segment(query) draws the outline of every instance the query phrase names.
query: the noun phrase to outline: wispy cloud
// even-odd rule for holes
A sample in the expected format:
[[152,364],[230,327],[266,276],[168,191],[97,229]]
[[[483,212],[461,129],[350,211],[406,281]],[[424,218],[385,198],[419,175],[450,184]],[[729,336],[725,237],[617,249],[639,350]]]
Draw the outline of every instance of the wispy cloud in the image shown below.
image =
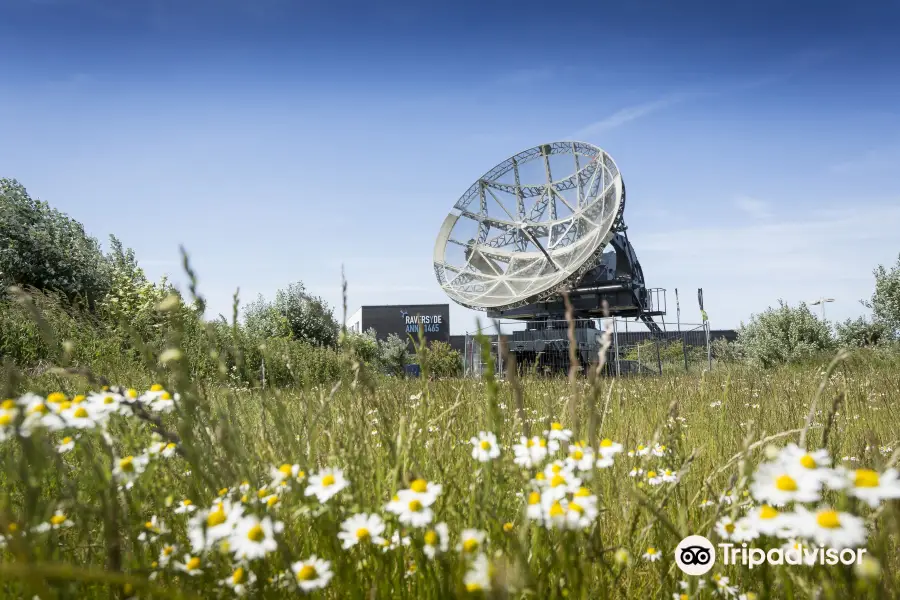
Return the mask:
[[740,196],[733,201],[737,209],[756,219],[766,219],[772,215],[770,204],[764,201],[747,196]]
[[683,93],[676,93],[648,102],[633,105],[622,108],[601,120],[591,123],[569,136],[569,139],[578,139],[593,136],[618,127],[685,101],[695,96],[697,94]]

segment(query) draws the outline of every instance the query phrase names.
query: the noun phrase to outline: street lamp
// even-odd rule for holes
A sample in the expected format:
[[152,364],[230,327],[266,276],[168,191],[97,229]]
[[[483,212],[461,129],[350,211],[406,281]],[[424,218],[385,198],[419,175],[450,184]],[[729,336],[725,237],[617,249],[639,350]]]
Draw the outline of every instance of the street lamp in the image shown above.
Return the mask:
[[822,318],[825,322],[825,303],[835,302],[833,298],[824,298],[824,297],[812,302],[811,301],[811,306],[821,305],[822,309]]

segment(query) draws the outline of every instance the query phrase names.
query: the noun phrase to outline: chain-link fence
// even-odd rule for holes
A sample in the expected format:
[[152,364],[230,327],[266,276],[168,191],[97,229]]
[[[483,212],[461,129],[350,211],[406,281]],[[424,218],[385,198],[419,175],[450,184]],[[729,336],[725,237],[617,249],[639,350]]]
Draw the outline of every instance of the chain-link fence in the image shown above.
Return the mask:
[[[604,327],[611,328],[605,368],[608,374],[617,376],[700,371],[710,367],[709,329],[703,324],[678,324],[657,322],[661,331],[653,332],[640,323],[624,319],[581,319],[574,322],[575,359],[581,370],[597,363],[603,346]],[[482,341],[489,346],[497,374],[503,377],[513,356],[520,374],[529,373],[540,375],[568,374],[571,363],[569,323],[563,320],[527,323],[507,322],[490,326],[482,331]],[[486,367],[478,335],[467,332],[463,351],[465,374],[479,377]],[[508,351],[505,356],[501,349],[501,338]]]

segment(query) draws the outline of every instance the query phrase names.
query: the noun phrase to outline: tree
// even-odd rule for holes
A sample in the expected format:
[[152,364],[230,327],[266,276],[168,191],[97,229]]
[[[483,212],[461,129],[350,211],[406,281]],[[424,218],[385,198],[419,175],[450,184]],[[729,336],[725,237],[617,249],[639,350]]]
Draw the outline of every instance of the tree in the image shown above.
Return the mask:
[[875,289],[870,300],[861,303],[873,311],[873,323],[878,323],[886,329],[889,335],[893,337],[900,333],[900,256],[898,256],[897,263],[888,270],[883,265],[879,265],[874,271],[875,280]]
[[386,339],[379,342],[379,347],[381,367],[387,372],[394,375],[401,375],[404,373],[408,358],[408,342],[396,334],[391,332]]
[[339,326],[330,307],[323,300],[308,293],[302,283],[298,282],[289,285],[286,289],[277,291],[274,302],[269,302],[261,296],[245,309],[245,323],[250,331],[262,338],[279,337],[286,337],[318,346],[333,347],[337,346]]
[[81,224],[43,202],[31,198],[24,187],[15,179],[0,179],[0,283],[7,285],[29,286],[42,290],[62,292],[69,300],[83,299],[91,307],[104,296],[111,287],[109,264],[96,239],[87,235]]
[[856,319],[849,319],[835,325],[838,343],[843,347],[866,347],[875,346],[892,339],[890,327],[882,320],[869,320],[864,317],[860,317]]
[[462,370],[462,358],[459,352],[451,347],[449,343],[438,341],[434,341],[429,344],[423,345],[418,348],[415,360],[422,366],[423,372],[427,370],[428,374],[439,377],[447,377],[458,376]]
[[779,299],[779,307],[768,309],[760,315],[753,315],[748,325],[741,324],[738,333],[738,341],[748,359],[761,366],[766,367],[805,359],[834,347],[834,341],[827,323],[817,318],[804,302],[795,308],[787,305]]

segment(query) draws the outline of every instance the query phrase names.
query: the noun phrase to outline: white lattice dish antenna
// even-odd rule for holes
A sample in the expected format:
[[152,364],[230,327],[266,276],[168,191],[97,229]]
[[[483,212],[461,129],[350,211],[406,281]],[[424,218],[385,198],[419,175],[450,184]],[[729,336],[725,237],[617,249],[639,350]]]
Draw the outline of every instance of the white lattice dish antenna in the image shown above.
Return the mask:
[[[455,302],[473,309],[508,309],[539,301],[558,294],[577,280],[593,266],[620,222],[624,203],[624,183],[615,163],[605,151],[591,144],[567,141],[540,145],[521,152],[500,163],[476,181],[457,202],[442,224],[435,245],[433,257],[435,272],[441,287]],[[554,174],[569,173],[566,177],[554,179]]]

